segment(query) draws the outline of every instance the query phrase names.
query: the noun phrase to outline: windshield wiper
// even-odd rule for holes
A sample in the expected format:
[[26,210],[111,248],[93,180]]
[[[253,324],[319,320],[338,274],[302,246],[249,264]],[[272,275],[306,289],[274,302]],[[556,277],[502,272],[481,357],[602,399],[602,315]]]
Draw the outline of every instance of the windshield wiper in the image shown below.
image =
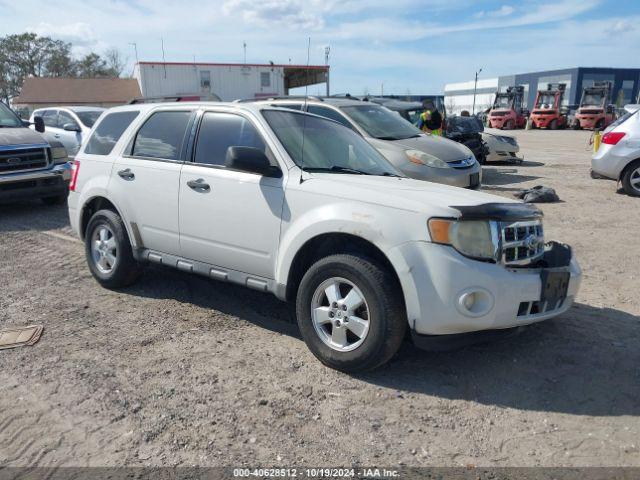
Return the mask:
[[369,173],[359,170],[335,165],[330,167],[304,167],[303,170],[313,172],[329,172],[346,173],[366,175],[370,175]]

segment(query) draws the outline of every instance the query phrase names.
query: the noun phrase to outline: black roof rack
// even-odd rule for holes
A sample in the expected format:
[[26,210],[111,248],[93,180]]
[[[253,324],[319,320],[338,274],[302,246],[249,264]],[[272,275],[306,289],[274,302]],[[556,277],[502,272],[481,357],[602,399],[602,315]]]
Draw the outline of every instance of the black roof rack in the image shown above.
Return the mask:
[[[220,97],[213,93],[204,95],[199,93],[195,93],[191,94],[169,95],[165,96],[143,97],[135,98],[128,103],[131,104],[156,103],[167,102],[175,102],[198,101],[214,101],[219,102],[221,101]],[[202,97],[209,97],[203,100]]]
[[322,97],[307,95],[308,96],[300,95],[296,95],[292,96],[274,96],[257,98],[253,98],[241,99],[235,100],[235,103],[246,103],[262,101],[287,100],[305,100],[305,99],[309,100],[324,101]]

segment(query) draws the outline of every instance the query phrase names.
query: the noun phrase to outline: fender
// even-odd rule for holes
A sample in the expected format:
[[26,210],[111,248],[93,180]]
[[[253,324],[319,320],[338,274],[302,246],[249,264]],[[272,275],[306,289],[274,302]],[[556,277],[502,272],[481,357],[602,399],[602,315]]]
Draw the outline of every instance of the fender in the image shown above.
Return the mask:
[[[394,246],[406,240],[406,226],[409,218],[415,219],[414,214],[376,205],[362,204],[354,204],[347,200],[316,207],[308,211],[288,225],[283,223],[278,257],[276,263],[275,279],[277,284],[286,285],[292,263],[296,255],[307,242],[317,236],[330,233],[345,233],[359,237],[371,243],[384,253]],[[392,216],[388,215],[390,210],[394,211]],[[397,232],[405,232],[401,237]],[[393,223],[389,222],[390,217],[394,219]]]
[[96,198],[100,197],[104,198],[114,205],[117,213],[122,219],[129,238],[133,248],[137,248],[136,236],[134,235],[130,225],[122,215],[120,205],[111,198],[108,195],[106,187],[99,185],[92,185],[94,179],[91,179],[86,187],[83,188],[82,193],[78,201],[79,208],[77,209],[76,222],[79,237],[84,240],[84,232],[80,231],[82,218],[87,204]]

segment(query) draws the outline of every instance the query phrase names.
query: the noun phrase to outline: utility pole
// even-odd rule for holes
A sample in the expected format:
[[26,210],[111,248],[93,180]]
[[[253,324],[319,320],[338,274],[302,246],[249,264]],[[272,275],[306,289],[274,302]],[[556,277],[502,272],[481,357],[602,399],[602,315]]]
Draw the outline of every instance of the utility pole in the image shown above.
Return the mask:
[[472,115],[476,115],[475,114],[476,94],[477,88],[478,75],[482,72],[482,68],[480,68],[477,72],[476,70],[475,76],[474,91],[473,100]]
[[164,75],[165,80],[167,78],[166,67],[166,63],[165,54],[163,37],[161,37],[161,44],[163,61]]
[[[133,42],[129,42],[129,45],[132,45],[134,48],[136,65],[140,66],[139,65],[139,62],[137,48],[137,43]],[[132,78],[135,71],[135,64],[132,70]]]
[[329,68],[329,64],[330,46],[325,46],[325,65],[327,68],[325,75],[326,77],[326,97],[330,96],[330,79]]
[[247,46],[246,41],[243,41],[243,46],[244,58],[244,62],[243,62],[246,66],[247,60]]

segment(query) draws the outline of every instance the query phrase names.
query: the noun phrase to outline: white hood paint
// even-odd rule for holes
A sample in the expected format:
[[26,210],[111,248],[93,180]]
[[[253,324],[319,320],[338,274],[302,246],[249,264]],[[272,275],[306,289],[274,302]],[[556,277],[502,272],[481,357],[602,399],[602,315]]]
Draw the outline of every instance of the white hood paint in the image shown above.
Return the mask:
[[460,206],[472,206],[490,203],[522,203],[517,201],[482,192],[414,179],[365,175],[318,173],[305,175],[306,180],[300,185],[300,189],[308,192],[318,193],[334,198],[357,201],[432,215],[444,215],[455,216],[459,213],[451,207]]

